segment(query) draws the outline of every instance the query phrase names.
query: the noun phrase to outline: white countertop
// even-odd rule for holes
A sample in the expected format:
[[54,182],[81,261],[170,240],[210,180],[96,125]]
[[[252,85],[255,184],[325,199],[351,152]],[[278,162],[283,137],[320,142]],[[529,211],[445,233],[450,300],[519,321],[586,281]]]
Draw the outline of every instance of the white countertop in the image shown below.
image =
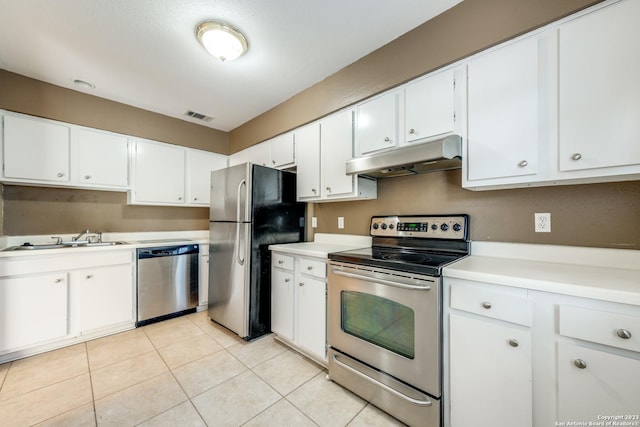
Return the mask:
[[269,245],[270,250],[298,255],[315,257],[320,258],[327,258],[329,253],[354,249],[371,246],[371,237],[367,236],[343,234],[316,233],[313,242],[306,242],[283,244]]
[[584,248],[579,247],[479,242],[472,242],[471,255],[444,268],[443,276],[448,277],[509,286],[636,305],[640,305],[640,251],[619,249]]

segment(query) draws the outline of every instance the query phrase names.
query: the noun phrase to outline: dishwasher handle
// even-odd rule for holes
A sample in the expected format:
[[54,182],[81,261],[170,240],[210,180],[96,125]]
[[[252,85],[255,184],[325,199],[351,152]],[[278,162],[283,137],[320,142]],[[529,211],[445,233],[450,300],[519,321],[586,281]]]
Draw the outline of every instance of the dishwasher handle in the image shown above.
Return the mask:
[[137,258],[140,259],[157,258],[162,257],[195,254],[199,253],[199,244],[188,244],[190,245],[170,246],[147,248],[143,248],[137,249]]

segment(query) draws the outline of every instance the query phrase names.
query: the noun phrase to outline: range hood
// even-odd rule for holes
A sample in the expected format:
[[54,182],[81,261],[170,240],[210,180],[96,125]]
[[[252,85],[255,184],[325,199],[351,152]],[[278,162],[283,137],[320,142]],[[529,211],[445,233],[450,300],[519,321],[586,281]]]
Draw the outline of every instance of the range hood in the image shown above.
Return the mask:
[[461,167],[461,155],[462,149],[460,136],[454,134],[428,142],[404,147],[349,160],[346,164],[346,171],[347,175],[357,174],[377,178],[393,177],[431,172],[438,170],[455,169]]

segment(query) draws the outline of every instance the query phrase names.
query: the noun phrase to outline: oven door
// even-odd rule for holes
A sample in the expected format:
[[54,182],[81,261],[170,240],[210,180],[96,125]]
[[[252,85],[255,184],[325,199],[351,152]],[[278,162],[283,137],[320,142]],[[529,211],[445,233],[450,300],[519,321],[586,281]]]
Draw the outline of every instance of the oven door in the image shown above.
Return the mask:
[[328,281],[328,346],[438,398],[441,392],[441,303],[439,278],[366,267],[335,262],[330,262]]

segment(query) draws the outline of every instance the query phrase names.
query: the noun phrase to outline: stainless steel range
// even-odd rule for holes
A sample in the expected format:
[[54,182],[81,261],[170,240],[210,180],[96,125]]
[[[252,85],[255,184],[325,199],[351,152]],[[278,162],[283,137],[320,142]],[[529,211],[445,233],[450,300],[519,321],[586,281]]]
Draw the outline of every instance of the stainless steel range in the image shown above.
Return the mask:
[[329,377],[409,425],[422,426],[440,426],[442,418],[442,316],[441,273],[444,266],[469,254],[469,219],[467,215],[453,215],[441,216],[429,215],[425,216],[378,216],[371,219],[370,233],[373,237],[372,247],[329,254],[328,309]]

